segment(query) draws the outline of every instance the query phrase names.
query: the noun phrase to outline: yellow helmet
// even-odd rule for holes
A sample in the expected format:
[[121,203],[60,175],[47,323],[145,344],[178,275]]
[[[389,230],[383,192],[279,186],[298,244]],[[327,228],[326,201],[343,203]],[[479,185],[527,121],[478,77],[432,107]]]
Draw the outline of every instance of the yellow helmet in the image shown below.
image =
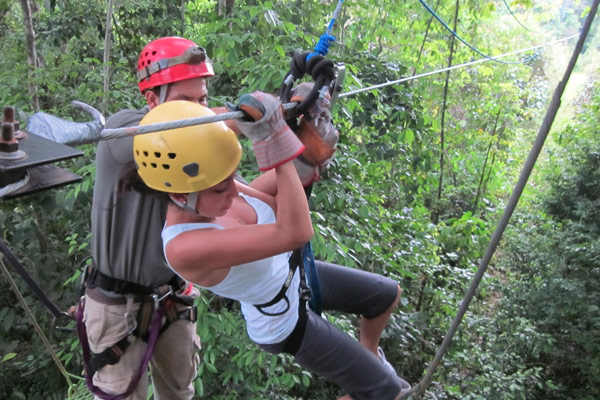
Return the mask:
[[[196,192],[214,186],[228,177],[237,167],[241,159],[242,149],[235,133],[228,128],[223,121],[204,124],[138,135],[133,139],[134,158],[137,165],[138,173],[147,186],[158,191],[177,193],[187,193]],[[140,125],[146,125],[191,118],[214,115],[213,111],[197,103],[176,100],[166,102],[155,107],[141,120]]]

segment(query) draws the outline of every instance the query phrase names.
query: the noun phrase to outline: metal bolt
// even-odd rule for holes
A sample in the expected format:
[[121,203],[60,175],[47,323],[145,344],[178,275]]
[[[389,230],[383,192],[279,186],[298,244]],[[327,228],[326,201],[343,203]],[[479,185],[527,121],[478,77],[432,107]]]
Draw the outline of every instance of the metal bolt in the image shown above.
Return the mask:
[[11,122],[11,123],[15,122],[15,111],[14,107],[10,106],[6,106],[4,107],[3,116],[3,122]]
[[9,122],[2,122],[1,126],[0,145],[0,160],[17,160],[23,158],[26,154],[21,150],[19,150],[19,145],[18,141],[14,138],[14,127],[13,123]]
[[19,122],[15,118],[15,108],[11,106],[5,106],[3,110],[3,122],[13,123],[14,128],[13,132],[13,137],[18,140],[22,139],[26,137],[25,131],[20,130],[20,126]]
[[[8,143],[10,143],[14,141],[14,126],[12,122],[6,122],[6,121],[2,123],[1,128],[1,133],[2,141]],[[5,110],[6,112],[6,107]]]
[[15,108],[10,106],[5,106],[4,109],[4,121],[2,122],[15,122]]

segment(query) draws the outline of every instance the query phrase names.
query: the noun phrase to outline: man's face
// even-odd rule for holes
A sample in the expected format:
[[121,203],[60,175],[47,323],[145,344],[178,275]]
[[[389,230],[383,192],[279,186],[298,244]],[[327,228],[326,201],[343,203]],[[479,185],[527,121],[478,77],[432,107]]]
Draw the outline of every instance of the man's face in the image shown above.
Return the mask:
[[[168,91],[165,101],[184,100],[194,102],[208,107],[208,92],[205,78],[203,77],[193,78],[168,84]],[[149,89],[145,94],[149,106],[152,108],[159,104],[159,96]]]

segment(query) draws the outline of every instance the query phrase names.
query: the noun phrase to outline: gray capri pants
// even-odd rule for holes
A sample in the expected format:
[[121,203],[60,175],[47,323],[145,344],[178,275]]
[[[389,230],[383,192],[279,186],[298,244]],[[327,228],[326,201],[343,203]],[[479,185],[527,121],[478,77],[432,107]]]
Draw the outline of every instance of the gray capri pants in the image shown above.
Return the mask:
[[[305,368],[336,383],[355,400],[392,400],[400,393],[401,387],[397,377],[385,368],[382,362],[355,339],[309,309],[307,313],[307,320],[303,338],[294,359]],[[389,308],[396,298],[398,289],[397,283],[391,279],[380,275],[325,262],[316,261],[315,265],[319,276],[322,307],[323,311],[339,311],[363,316],[369,319],[379,316]],[[283,352],[286,341],[275,344],[258,344],[265,351],[276,354]]]

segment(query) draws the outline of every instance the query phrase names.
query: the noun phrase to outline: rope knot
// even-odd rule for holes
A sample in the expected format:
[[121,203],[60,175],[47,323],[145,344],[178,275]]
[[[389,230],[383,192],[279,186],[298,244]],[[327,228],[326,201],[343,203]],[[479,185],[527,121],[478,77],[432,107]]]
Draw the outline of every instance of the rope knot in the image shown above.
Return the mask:
[[324,56],[328,54],[330,45],[335,41],[335,37],[329,34],[325,33],[320,37],[318,42],[315,47],[314,52],[307,56],[306,61],[307,61],[312,57],[318,54]]

